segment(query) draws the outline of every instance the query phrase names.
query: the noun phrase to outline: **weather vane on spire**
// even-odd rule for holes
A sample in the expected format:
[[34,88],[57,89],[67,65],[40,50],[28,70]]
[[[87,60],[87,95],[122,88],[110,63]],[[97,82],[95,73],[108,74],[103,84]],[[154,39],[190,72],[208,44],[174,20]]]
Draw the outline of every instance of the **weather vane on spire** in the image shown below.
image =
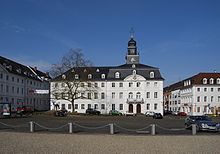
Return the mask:
[[134,28],[132,27],[130,31],[130,34],[131,38],[134,38]]

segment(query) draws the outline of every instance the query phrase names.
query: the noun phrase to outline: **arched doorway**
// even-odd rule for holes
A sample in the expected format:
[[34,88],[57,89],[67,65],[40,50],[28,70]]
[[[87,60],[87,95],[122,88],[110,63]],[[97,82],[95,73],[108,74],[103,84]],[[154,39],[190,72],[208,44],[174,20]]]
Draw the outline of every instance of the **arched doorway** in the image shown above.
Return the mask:
[[129,113],[133,113],[133,104],[129,104]]
[[141,105],[139,104],[137,104],[136,109],[137,113],[141,113]]

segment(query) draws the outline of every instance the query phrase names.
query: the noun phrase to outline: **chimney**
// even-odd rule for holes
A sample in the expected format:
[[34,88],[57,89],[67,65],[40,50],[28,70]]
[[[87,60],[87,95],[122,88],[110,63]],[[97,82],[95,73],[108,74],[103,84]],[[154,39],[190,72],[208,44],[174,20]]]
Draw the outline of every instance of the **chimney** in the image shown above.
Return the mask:
[[37,67],[35,65],[34,70],[37,71]]

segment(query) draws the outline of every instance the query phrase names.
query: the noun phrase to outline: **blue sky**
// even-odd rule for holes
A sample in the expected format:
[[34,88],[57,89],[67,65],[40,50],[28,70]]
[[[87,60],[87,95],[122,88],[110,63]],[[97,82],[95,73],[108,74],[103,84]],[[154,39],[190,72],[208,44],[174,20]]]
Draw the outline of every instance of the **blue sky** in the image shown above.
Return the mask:
[[184,79],[200,72],[207,72],[220,71],[220,0],[119,0],[0,0],[0,55],[27,65],[36,66],[40,69],[45,71],[49,69],[51,64],[57,63],[64,54],[71,48],[81,48],[87,59],[91,60],[95,66],[115,66],[125,63],[125,57],[127,50],[127,44],[130,36],[129,32],[132,26],[135,31],[135,37],[140,55],[141,63],[153,66],[160,68],[162,74],[165,79],[165,85]]

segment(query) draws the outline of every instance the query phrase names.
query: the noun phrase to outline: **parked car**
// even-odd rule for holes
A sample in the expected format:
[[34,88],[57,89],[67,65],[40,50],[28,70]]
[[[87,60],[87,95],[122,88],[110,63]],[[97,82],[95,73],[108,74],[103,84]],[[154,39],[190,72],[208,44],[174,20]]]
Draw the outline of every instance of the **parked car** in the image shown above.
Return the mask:
[[162,119],[163,117],[161,113],[154,113],[153,118],[156,119]]
[[32,107],[28,106],[24,106],[20,107],[17,107],[16,110],[16,114],[20,116],[27,115],[32,115],[34,111]]
[[156,113],[152,111],[147,111],[145,114],[146,116],[151,117]]
[[188,115],[184,112],[178,112],[178,116],[186,116]]
[[126,111],[125,116],[136,116],[136,114],[132,112]]
[[55,116],[62,117],[67,116],[68,111],[65,109],[61,109],[63,110],[59,110],[55,112]]
[[118,116],[124,115],[122,113],[116,110],[110,110],[109,113],[109,115],[120,115]]
[[86,111],[86,115],[87,114],[100,115],[100,111],[96,110],[92,108],[88,108]]
[[197,131],[219,131],[220,129],[220,124],[212,121],[211,118],[207,117],[209,116],[201,115],[203,116],[190,116],[185,119],[185,127],[187,128],[191,128],[192,126],[192,124],[196,124],[196,127]]
[[171,115],[172,113],[172,111],[166,110],[164,111],[164,115]]

